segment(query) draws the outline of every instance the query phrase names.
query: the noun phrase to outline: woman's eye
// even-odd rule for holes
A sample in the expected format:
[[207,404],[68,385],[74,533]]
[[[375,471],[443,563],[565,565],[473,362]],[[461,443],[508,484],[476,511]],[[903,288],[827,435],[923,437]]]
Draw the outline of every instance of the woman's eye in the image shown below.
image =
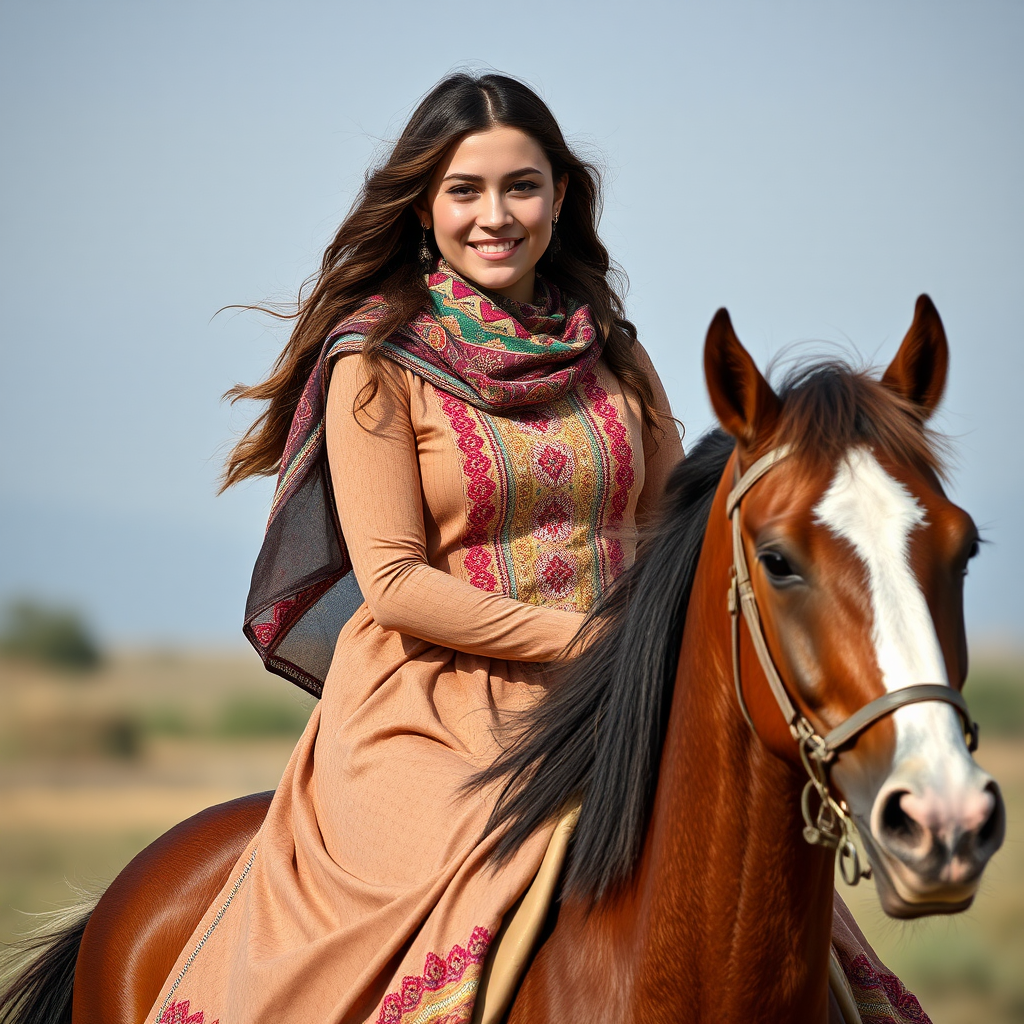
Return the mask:
[[451,188],[447,191],[450,195],[461,196],[467,196],[475,193],[475,189],[469,185],[459,185]]
[[540,187],[540,186],[533,182],[529,181],[522,181],[514,183],[510,188],[510,191],[519,192],[526,192],[535,190]]
[[777,551],[767,551],[761,553],[758,557],[763,568],[772,579],[779,580],[795,577],[796,574],[787,559]]

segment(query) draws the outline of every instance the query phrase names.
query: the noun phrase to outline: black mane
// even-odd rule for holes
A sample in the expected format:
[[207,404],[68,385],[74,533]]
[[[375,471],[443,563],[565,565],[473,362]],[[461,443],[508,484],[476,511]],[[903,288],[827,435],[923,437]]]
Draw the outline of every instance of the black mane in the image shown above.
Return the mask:
[[[561,670],[544,700],[515,721],[511,743],[490,768],[470,781],[470,788],[505,780],[505,786],[488,823],[488,831],[505,828],[496,850],[497,861],[507,860],[538,827],[556,817],[575,799],[583,800],[565,880],[565,891],[589,901],[628,881],[640,851],[653,801],[687,607],[714,493],[735,440],[716,428],[705,435],[671,475],[657,524],[641,538],[635,563],[601,596],[580,630],[581,653]],[[836,359],[801,368],[789,375],[778,392],[783,406],[771,444],[788,444],[801,462],[832,464],[855,444],[868,444],[897,462],[907,462],[941,474],[945,439],[926,429],[925,412],[867,373]]]
[[670,477],[658,523],[640,540],[635,563],[620,576],[590,612],[579,635],[584,650],[563,669],[545,699],[516,722],[515,739],[490,768],[472,780],[473,787],[505,779],[505,787],[488,824],[488,832],[507,825],[496,850],[497,861],[507,860],[538,827],[560,814],[573,799],[584,797],[565,881],[566,892],[594,900],[628,879],[640,849],[653,798],[687,606],[714,493],[735,441],[719,429],[710,431],[695,446]]

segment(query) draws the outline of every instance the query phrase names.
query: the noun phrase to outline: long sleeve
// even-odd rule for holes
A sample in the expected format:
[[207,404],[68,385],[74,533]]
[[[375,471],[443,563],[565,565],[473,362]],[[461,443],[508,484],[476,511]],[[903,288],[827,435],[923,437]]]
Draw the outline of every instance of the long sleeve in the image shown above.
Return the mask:
[[355,573],[373,619],[380,625],[433,643],[482,656],[533,662],[555,660],[562,656],[584,617],[576,613],[522,603],[501,594],[488,593],[429,564],[415,432],[410,418],[407,378],[396,368],[387,367],[392,387],[381,387],[369,407],[354,415],[354,402],[368,378],[360,356],[351,355],[338,358],[332,373],[327,403],[327,449],[338,511]]
[[668,398],[661,381],[646,351],[638,343],[637,353],[641,366],[646,372],[654,394],[655,408],[661,420],[661,430],[652,432],[646,425],[643,432],[643,441],[645,461],[645,476],[644,485],[638,500],[636,515],[638,526],[643,527],[648,523],[652,514],[657,510],[669,476],[679,461],[685,457],[676,422],[673,418]]

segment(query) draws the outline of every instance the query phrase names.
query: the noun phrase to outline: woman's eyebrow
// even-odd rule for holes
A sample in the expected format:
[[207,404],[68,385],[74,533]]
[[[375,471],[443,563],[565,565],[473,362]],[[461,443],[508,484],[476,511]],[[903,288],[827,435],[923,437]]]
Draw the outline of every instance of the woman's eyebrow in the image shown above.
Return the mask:
[[[456,172],[449,173],[442,179],[442,183],[452,180],[458,180],[479,183],[485,181],[484,176],[470,173]],[[503,178],[508,179],[530,174],[542,175],[544,173],[540,169],[532,167],[525,167],[506,174]]]

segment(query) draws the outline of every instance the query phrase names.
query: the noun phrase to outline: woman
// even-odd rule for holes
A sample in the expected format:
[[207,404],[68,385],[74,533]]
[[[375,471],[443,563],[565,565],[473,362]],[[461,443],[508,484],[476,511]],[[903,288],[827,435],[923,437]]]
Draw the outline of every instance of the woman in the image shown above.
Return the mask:
[[[665,395],[609,280],[609,258],[596,233],[599,195],[595,173],[571,153],[546,105],[526,87],[501,75],[443,80],[420,104],[385,164],[369,176],[360,199],[332,242],[290,340],[266,383],[236,393],[270,403],[229,458],[226,483],[281,469],[267,540],[254,576],[246,630],[272,668],[323,694],[287,768],[263,828],[186,947],[149,1019],[214,1022],[400,1020],[413,1004],[418,1019],[469,1020],[482,961],[497,925],[536,873],[552,830],[544,830],[498,873],[487,864],[496,837],[483,837],[496,794],[466,797],[461,788],[496,755],[502,718],[544,694],[544,665],[563,658],[589,605],[633,557],[636,532],[682,452]],[[332,645],[331,630],[350,561],[365,599]]]
[[[571,153],[546,105],[524,85],[502,76],[454,76],[440,83],[418,107],[385,164],[368,177],[361,196],[327,251],[316,284],[300,306],[294,331],[267,382],[235,394],[269,403],[230,457],[225,483],[279,471],[278,486],[247,609],[246,631],[268,666],[322,697],[285,770],[264,825],[186,945],[148,1019],[159,1024],[469,1021],[487,949],[501,921],[538,871],[554,826],[541,829],[498,871],[488,863],[498,837],[485,831],[497,792],[467,793],[467,783],[497,756],[502,723],[545,693],[545,667],[566,657],[585,611],[633,557],[636,536],[683,451],[664,392],[609,279],[609,258],[596,233],[599,195],[596,174]],[[899,983],[883,999],[873,956],[855,989],[888,1014],[897,1000],[912,1015],[877,1019],[927,1019]],[[854,925],[841,913],[834,937],[849,950],[870,955]]]

